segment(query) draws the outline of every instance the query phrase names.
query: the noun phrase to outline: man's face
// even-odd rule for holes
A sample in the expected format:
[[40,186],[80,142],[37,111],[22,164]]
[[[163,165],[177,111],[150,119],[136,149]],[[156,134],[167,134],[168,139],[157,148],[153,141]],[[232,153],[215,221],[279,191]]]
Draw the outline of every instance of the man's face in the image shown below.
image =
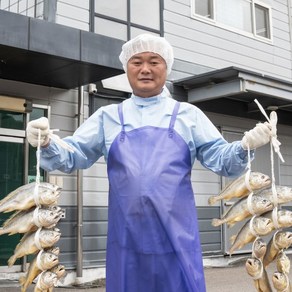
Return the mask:
[[149,97],[157,95],[161,92],[166,80],[167,76],[167,68],[166,64],[164,60],[160,55],[150,52],[144,52],[135,55],[131,57],[127,64],[127,74],[129,82],[132,88],[135,95],[142,97]]

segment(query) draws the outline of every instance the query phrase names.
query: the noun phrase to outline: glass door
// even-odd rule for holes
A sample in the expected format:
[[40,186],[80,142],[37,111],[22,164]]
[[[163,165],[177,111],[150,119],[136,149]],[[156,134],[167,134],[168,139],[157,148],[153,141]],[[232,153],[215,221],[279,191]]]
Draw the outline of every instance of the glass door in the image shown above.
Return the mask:
[[[20,186],[24,184],[24,139],[20,138],[4,136],[0,136],[0,199],[3,199],[10,192],[14,190]],[[20,233],[12,236],[5,235],[1,235],[0,246],[0,266],[7,266],[7,261],[9,257],[13,255],[15,246],[17,245],[21,237]],[[0,227],[11,215],[12,217],[13,212],[9,213],[0,213]],[[19,259],[15,264],[19,264]]]

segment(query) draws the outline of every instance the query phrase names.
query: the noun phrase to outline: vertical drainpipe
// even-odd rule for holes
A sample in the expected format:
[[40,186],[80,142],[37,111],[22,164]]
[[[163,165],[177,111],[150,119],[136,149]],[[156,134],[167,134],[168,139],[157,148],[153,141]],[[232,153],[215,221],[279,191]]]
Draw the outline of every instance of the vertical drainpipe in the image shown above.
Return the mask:
[[[82,230],[83,226],[83,171],[78,169],[77,174],[77,257],[76,280],[76,284],[80,284],[82,279],[83,261],[83,234]],[[84,89],[81,85],[78,89],[78,127],[83,123],[84,119]]]
[[291,12],[292,8],[292,2],[291,0],[287,0],[288,12],[288,22],[289,26],[290,42],[290,50],[291,64],[292,62],[292,10]]

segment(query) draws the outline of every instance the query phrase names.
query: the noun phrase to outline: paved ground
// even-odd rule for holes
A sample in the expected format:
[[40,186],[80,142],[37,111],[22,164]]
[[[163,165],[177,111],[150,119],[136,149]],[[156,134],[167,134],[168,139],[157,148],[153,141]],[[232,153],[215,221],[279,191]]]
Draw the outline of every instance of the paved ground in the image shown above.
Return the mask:
[[[207,288],[207,292],[248,292],[256,291],[254,286],[253,281],[246,272],[245,267],[245,259],[243,259],[228,267],[205,268],[205,275]],[[82,287],[76,288],[78,287],[55,288],[54,291],[57,292],[66,292],[70,291],[79,292],[105,292],[105,288],[101,287],[94,287],[87,285]],[[19,292],[20,288],[17,282],[6,282],[0,281],[0,292]],[[273,263],[266,269],[270,277],[276,269],[275,264]],[[30,286],[27,292],[33,292],[33,286]]]

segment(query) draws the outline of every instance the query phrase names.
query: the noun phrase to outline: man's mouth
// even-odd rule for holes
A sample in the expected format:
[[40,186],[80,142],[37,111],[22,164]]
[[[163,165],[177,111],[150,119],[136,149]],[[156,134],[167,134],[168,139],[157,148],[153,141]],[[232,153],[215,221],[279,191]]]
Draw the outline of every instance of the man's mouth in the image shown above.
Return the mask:
[[149,81],[152,81],[152,79],[150,78],[142,78],[138,80],[143,82],[147,81],[145,82]]

